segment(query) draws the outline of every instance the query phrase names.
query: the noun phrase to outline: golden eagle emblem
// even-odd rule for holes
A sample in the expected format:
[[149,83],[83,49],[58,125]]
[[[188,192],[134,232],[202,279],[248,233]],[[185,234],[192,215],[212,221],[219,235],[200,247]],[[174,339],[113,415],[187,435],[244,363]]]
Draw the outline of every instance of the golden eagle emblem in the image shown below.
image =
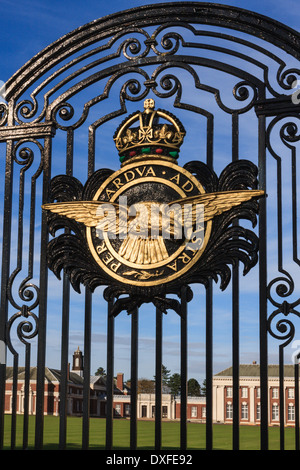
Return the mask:
[[134,263],[147,265],[156,263],[169,257],[163,238],[171,238],[180,239],[184,229],[187,240],[193,233],[193,228],[197,222],[197,217],[201,217],[202,222],[208,222],[216,216],[228,211],[233,207],[250,200],[255,197],[260,197],[265,193],[260,190],[238,190],[203,194],[190,197],[181,198],[166,204],[155,202],[142,202],[128,206],[115,203],[96,201],[74,201],[43,204],[42,208],[72,219],[83,224],[87,227],[95,227],[100,235],[105,232],[113,236],[117,236],[123,240],[119,250],[119,255],[126,260]]

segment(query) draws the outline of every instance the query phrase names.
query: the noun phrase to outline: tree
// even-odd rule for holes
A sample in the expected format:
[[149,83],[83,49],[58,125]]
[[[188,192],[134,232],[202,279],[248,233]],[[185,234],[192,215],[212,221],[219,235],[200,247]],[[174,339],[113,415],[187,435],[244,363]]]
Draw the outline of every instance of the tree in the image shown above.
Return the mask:
[[202,396],[206,396],[206,379],[204,379],[201,387],[201,394]]
[[176,373],[174,373],[170,378],[168,384],[169,387],[172,394],[177,395],[180,393],[181,385],[181,378],[180,374]]
[[200,385],[196,379],[192,378],[188,380],[188,395],[191,396],[200,396]]
[[170,376],[170,370],[168,370],[162,363],[162,383],[163,385],[167,385],[169,384]]
[[153,381],[145,378],[143,378],[138,380],[138,393],[154,393],[155,391],[155,386]]
[[[162,384],[166,386],[169,385],[170,375],[170,370],[166,369],[168,368],[162,364]],[[154,376],[154,380],[156,380],[156,376]]]
[[104,368],[103,367],[99,367],[95,373],[96,376],[106,377],[106,373]]

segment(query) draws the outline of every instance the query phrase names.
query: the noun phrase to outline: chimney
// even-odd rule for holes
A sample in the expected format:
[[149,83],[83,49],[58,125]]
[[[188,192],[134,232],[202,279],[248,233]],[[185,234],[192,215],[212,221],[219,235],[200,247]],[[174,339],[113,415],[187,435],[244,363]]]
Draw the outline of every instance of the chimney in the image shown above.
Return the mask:
[[123,382],[124,374],[122,373],[117,373],[117,388],[122,391],[123,391],[123,386],[124,388]]

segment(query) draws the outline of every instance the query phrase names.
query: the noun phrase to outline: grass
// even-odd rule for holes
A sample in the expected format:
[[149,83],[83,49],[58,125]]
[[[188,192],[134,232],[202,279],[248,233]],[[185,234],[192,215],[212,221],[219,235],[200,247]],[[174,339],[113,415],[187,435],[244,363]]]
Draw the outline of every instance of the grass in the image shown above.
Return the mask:
[[[180,448],[180,422],[162,421],[162,449],[167,450],[175,450]],[[57,450],[59,438],[59,417],[45,416],[44,421],[44,450]],[[91,418],[90,422],[89,441],[91,450],[105,450],[105,419]],[[232,450],[232,425],[215,424],[213,428],[213,449],[218,450]],[[260,450],[260,428],[256,426],[240,426],[240,450]],[[119,419],[114,421],[114,450],[129,449],[130,429],[130,420]],[[67,450],[81,449],[82,435],[82,418],[69,417],[67,424]],[[205,449],[205,424],[195,423],[187,423],[188,449],[192,450]],[[154,449],[154,421],[142,421],[138,422],[138,449]],[[269,427],[269,450],[279,450],[279,428]],[[285,428],[285,450],[295,450],[295,428]],[[22,449],[23,416],[19,415],[17,419],[16,434],[16,449]],[[28,449],[34,449],[35,416],[29,416]],[[4,449],[11,449],[10,439],[11,417],[6,414],[5,422]]]

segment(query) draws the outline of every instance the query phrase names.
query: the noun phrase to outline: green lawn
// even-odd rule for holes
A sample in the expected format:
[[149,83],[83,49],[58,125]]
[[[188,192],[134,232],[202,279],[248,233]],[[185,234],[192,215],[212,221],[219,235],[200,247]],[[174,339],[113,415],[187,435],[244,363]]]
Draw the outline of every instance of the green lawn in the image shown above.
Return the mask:
[[[162,422],[162,447],[166,450],[174,450],[180,448],[180,422]],[[260,450],[260,428],[256,426],[240,426],[240,450]],[[90,418],[90,450],[105,450],[105,419]],[[59,422],[59,417],[45,416],[44,445],[45,450],[58,450]],[[223,450],[230,450],[232,446],[232,426],[219,424],[213,426],[213,443],[214,449]],[[67,425],[67,449],[80,449],[82,436],[82,418],[69,417]],[[129,449],[130,427],[129,420],[114,420],[114,449]],[[138,421],[138,449],[154,449],[154,421]],[[187,427],[188,433],[188,449],[205,449],[205,424],[193,423],[188,423]],[[279,428],[271,427],[269,431],[269,450],[279,450]],[[295,446],[295,432],[293,428],[285,428],[285,450],[293,450]],[[22,449],[23,416],[17,416],[16,449]],[[10,449],[10,427],[11,421],[10,416],[5,416],[5,424],[4,449]],[[34,449],[34,435],[35,417],[30,416],[29,423],[29,434],[28,445],[29,449]]]

